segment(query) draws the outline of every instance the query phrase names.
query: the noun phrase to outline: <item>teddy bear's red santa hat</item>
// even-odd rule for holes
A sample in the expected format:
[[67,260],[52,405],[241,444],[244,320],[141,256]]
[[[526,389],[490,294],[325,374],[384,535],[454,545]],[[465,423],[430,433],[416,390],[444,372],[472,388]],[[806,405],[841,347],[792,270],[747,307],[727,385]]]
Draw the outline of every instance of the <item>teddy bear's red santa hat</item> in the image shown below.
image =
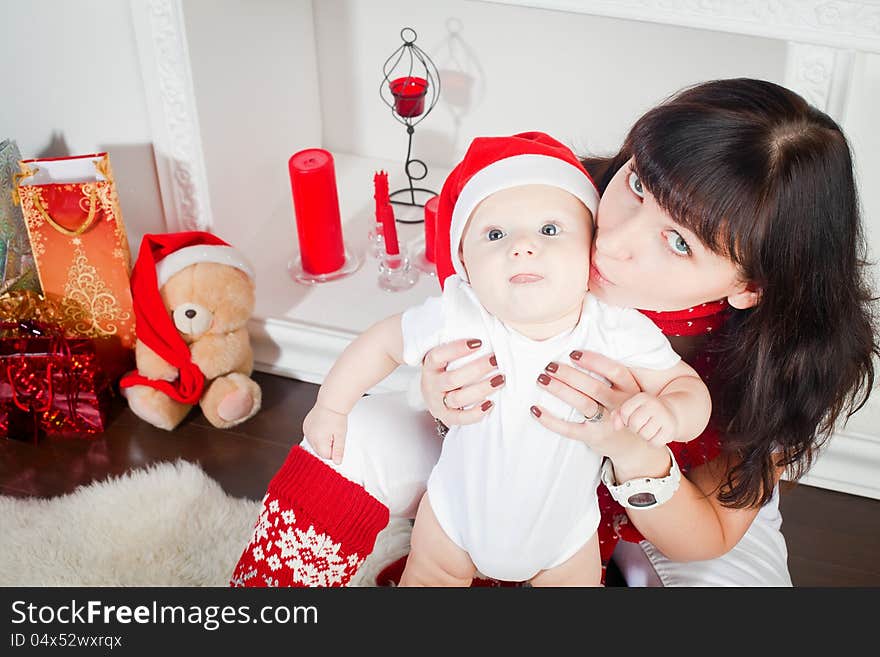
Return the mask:
[[145,385],[158,389],[181,403],[192,405],[198,403],[204,388],[205,376],[192,360],[189,348],[178,332],[159,292],[160,288],[175,274],[193,264],[210,262],[227,265],[239,269],[253,279],[253,269],[244,256],[219,237],[201,230],[167,234],[148,234],[144,236],[131,276],[131,290],[136,320],[136,337],[164,360],[179,370],[179,378],[173,382],[153,380],[134,372],[128,374],[119,382],[122,388],[138,385]]

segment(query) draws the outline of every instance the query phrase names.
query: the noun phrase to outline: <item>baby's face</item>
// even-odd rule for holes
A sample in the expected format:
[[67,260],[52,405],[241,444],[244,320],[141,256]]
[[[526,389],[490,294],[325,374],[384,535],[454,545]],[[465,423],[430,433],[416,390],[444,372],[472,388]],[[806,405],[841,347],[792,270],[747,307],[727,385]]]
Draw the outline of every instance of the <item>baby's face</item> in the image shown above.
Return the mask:
[[462,257],[469,281],[480,301],[488,311],[503,321],[516,325],[532,325],[553,322],[579,310],[588,285],[590,249],[592,234],[592,214],[574,195],[555,187],[544,185],[524,185],[497,192],[484,199],[472,213],[462,239]]

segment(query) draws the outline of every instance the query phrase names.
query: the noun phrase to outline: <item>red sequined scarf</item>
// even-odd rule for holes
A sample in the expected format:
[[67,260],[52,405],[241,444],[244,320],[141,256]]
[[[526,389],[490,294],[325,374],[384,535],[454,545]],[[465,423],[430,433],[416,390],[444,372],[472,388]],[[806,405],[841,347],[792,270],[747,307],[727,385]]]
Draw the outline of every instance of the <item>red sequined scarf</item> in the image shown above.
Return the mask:
[[713,332],[722,326],[727,317],[727,311],[730,307],[726,299],[704,303],[694,307],[678,311],[658,311],[640,310],[640,312],[653,321],[666,336],[690,336]]

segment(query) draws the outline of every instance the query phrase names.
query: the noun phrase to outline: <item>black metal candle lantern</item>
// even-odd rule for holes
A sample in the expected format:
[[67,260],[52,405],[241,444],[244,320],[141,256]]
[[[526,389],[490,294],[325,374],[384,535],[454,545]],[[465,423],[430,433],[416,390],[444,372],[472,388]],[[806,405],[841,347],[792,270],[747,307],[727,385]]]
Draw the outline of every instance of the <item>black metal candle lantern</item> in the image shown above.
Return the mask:
[[[403,44],[388,58],[383,66],[383,78],[380,88],[380,97],[391,110],[392,116],[407,127],[408,145],[405,168],[409,186],[394,191],[389,194],[391,203],[403,205],[423,207],[427,201],[438,193],[432,190],[414,186],[414,182],[422,181],[427,175],[428,170],[424,161],[412,157],[412,143],[414,127],[430,113],[439,98],[440,86],[439,74],[436,67],[424,51],[414,44],[418,36],[413,28],[402,28],[400,34]],[[427,195],[420,203],[416,199],[416,193]],[[418,223],[423,220],[409,221],[397,219],[402,223]]]

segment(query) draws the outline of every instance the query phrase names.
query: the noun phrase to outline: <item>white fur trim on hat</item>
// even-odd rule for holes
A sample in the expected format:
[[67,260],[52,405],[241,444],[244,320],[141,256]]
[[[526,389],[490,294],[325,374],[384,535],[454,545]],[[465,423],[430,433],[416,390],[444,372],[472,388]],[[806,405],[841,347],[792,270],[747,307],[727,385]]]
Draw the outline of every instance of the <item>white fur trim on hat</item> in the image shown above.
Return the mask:
[[501,159],[483,168],[471,177],[460,192],[452,214],[450,225],[450,253],[454,270],[464,280],[468,280],[464,268],[458,255],[461,237],[470,215],[480,202],[495,192],[523,185],[547,185],[562,189],[574,195],[595,215],[599,200],[598,190],[582,169],[557,157],[535,154],[523,154]]
[[227,265],[241,270],[254,280],[254,272],[252,267],[240,251],[230,246],[216,245],[194,245],[179,249],[163,258],[156,266],[156,272],[159,289],[174,275],[190,265],[205,262]]

